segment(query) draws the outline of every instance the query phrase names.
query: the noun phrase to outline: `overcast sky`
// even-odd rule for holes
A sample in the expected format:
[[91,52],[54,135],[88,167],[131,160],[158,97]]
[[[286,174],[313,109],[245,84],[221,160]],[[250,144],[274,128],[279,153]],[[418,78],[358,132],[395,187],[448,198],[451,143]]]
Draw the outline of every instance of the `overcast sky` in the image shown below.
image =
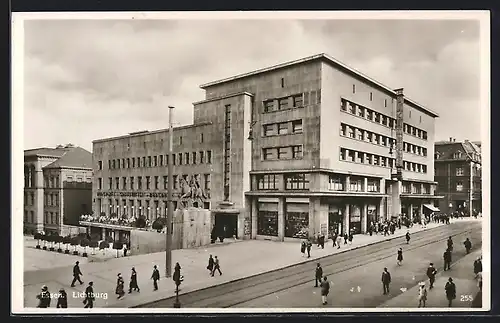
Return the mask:
[[94,139],[123,135],[133,131],[162,129],[168,126],[168,105],[176,105],[175,118],[179,124],[192,124],[192,102],[204,99],[200,84],[288,61],[324,52],[392,88],[404,87],[406,96],[441,114],[436,123],[436,140],[450,138],[480,140],[479,72],[480,64],[479,41],[479,23],[474,21],[346,20],[260,20],[217,21],[127,20],[32,20],[25,22],[25,55],[24,148],[51,147],[64,143],[71,143],[90,150]]

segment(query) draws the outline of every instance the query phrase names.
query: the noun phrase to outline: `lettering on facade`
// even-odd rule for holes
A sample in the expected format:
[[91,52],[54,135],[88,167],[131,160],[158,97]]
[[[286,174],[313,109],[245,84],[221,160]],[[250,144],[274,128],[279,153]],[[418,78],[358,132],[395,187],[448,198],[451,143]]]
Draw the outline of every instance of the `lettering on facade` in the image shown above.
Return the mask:
[[135,197],[142,198],[140,197],[149,198],[167,198],[167,193],[145,192],[97,192],[97,196],[100,197]]

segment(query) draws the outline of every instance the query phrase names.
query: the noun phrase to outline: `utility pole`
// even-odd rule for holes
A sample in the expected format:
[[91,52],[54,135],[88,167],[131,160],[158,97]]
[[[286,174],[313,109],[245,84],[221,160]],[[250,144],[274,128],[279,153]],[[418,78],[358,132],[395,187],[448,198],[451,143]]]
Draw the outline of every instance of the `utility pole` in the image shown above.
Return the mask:
[[173,224],[173,202],[172,198],[173,184],[173,162],[172,158],[173,146],[173,111],[174,107],[169,106],[169,147],[168,151],[169,155],[168,159],[168,176],[167,199],[168,203],[167,212],[166,237],[166,277],[172,277],[172,246]]

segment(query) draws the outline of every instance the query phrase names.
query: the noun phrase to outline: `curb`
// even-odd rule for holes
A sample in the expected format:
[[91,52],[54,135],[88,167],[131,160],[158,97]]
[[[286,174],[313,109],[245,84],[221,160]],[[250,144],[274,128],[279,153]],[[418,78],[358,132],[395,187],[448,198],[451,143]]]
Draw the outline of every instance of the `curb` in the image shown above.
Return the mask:
[[[218,286],[222,286],[226,285],[246,279],[255,277],[261,275],[275,272],[296,266],[326,258],[332,256],[344,253],[350,251],[355,250],[373,245],[380,243],[385,242],[404,237],[404,235],[400,235],[389,238],[382,241],[376,241],[362,245],[360,245],[350,249],[345,249],[336,253],[332,254],[325,255],[317,258],[305,260],[288,265],[282,267],[269,270],[238,278],[217,284],[189,291],[183,293],[179,293],[179,296],[186,295],[196,292],[206,290]],[[145,302],[141,304],[131,306],[128,308],[138,308],[145,305],[172,298],[176,296],[170,296],[170,297],[158,299],[157,300]],[[415,232],[416,233],[438,229],[444,225],[441,225],[436,227],[425,229]],[[110,306],[104,306],[110,308],[115,307],[112,305]]]

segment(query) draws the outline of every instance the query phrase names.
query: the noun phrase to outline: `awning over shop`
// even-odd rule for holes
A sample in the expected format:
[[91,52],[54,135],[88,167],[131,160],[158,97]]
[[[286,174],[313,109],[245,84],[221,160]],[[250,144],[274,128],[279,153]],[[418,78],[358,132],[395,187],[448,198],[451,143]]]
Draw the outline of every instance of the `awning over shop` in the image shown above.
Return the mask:
[[440,212],[440,210],[433,205],[431,204],[424,204],[423,206],[427,208],[433,212]]

